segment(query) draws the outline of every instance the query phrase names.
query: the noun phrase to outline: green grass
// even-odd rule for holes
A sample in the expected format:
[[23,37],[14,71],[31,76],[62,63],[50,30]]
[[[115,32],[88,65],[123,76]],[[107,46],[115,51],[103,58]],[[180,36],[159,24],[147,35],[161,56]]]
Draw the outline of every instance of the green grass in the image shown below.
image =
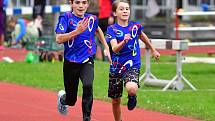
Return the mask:
[[[208,121],[215,121],[215,91],[207,91],[206,89],[215,89],[215,64],[203,64],[197,63],[195,64],[183,64],[183,75],[199,90],[195,92],[187,87],[182,92],[170,91],[164,92],[151,90],[161,90],[161,88],[146,87],[142,85],[138,92],[138,102],[137,106],[144,109],[158,111],[173,114],[196,118]],[[51,90],[56,92],[61,89],[63,89],[62,70],[62,63],[39,63],[31,64],[23,62],[19,62],[10,64],[2,62],[0,62],[0,80],[7,82],[12,83],[46,89]],[[110,101],[110,100],[107,96],[108,80],[108,76],[109,64],[101,61],[95,61],[95,66],[94,95],[95,99]],[[175,76],[175,56],[168,56],[163,58],[158,62],[152,62],[152,73],[159,78],[169,80]],[[124,92],[122,99],[122,104],[127,104],[127,94]],[[79,88],[79,95],[83,94],[82,93],[81,88]],[[141,68],[141,75],[144,71],[144,68]]]

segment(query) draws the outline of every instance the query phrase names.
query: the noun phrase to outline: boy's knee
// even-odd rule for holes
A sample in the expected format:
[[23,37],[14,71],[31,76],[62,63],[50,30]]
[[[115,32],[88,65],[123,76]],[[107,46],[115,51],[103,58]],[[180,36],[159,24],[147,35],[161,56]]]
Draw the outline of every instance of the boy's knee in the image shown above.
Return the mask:
[[128,95],[132,96],[137,94],[136,93],[136,92],[138,88],[138,85],[134,82],[128,82],[126,85],[126,89],[128,93]]
[[90,84],[86,84],[88,85],[84,85],[83,88],[83,89],[87,90],[91,90],[92,89],[92,85]]
[[90,95],[88,96],[92,95],[92,90],[93,92],[92,85],[86,85],[84,86],[83,87],[83,94],[86,95]]

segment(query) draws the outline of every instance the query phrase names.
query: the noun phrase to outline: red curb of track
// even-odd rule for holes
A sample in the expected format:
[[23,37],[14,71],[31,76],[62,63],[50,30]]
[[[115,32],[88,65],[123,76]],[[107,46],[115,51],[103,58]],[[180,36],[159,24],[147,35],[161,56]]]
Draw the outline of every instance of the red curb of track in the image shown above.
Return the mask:
[[[2,82],[0,82],[0,108],[1,106],[0,117],[1,121],[82,121],[81,104],[81,98],[78,98],[78,101],[75,106],[69,109],[69,114],[66,116],[61,116],[57,111],[57,107],[56,103],[57,99],[57,93],[52,92],[40,89],[30,88],[32,87],[19,86],[14,84],[10,84]],[[198,121],[200,120],[191,119],[179,116],[164,114],[158,112],[146,111],[142,109],[136,109],[132,111],[128,111],[124,105],[122,110],[123,116],[123,121]],[[112,114],[111,107],[110,103],[94,100],[94,103],[92,115],[92,121],[114,121]]]
[[0,50],[0,61],[3,61],[3,57],[8,57],[15,61],[24,61],[25,59],[25,57],[28,52],[28,51],[24,49],[10,48],[5,48],[4,50]]

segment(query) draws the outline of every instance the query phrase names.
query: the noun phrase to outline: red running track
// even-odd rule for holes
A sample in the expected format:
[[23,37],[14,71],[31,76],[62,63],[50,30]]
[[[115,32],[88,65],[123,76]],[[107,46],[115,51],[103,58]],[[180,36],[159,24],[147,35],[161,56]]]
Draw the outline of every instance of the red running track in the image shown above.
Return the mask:
[[[0,120],[3,121],[82,121],[81,104],[81,99],[79,98],[75,106],[69,109],[69,114],[66,116],[61,116],[57,111],[57,104],[56,106],[57,98],[57,93],[45,90],[22,86],[0,82]],[[128,111],[124,105],[122,110],[123,116],[123,121],[198,121],[200,120],[191,119],[179,116],[164,114],[158,112],[146,111],[142,109],[136,109],[132,111]],[[94,100],[92,115],[92,121],[114,121],[112,114],[111,107],[110,103]]]

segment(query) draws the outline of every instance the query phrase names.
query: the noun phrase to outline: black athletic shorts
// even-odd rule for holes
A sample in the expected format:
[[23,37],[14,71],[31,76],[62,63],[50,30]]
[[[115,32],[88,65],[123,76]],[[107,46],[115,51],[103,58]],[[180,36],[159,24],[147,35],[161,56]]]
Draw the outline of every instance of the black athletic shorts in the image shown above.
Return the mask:
[[139,80],[139,76],[140,70],[135,68],[131,68],[127,70],[124,74],[114,73],[109,73],[109,84],[108,93],[108,97],[113,98],[118,98],[122,96],[123,89],[123,85],[126,86],[124,85],[128,82],[133,82],[137,83],[138,87],[140,87]]

